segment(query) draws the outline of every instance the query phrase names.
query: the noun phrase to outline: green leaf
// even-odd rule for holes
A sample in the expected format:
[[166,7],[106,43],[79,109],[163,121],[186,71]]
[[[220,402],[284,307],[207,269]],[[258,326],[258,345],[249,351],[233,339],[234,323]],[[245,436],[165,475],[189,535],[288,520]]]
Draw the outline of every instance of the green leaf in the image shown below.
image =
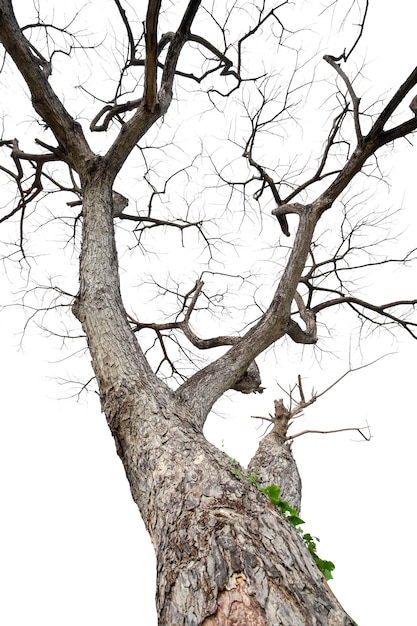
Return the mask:
[[320,542],[320,539],[308,533],[303,535],[303,538],[307,545],[312,544],[310,545],[314,546],[314,550],[316,547],[316,543],[314,542]]
[[279,505],[281,501],[279,496],[281,491],[279,487],[275,485],[271,485],[269,486],[261,489],[261,491],[267,495],[270,501],[274,506],[278,506]]
[[325,560],[321,559],[316,555],[318,554],[313,554],[314,560],[315,558],[316,563],[326,580],[330,580],[333,579],[332,573],[335,568],[335,565],[330,561]]
[[327,581],[333,579],[332,571],[328,569],[323,569],[322,571],[323,575]]
[[294,508],[289,505],[289,503],[284,500],[281,500],[279,504],[279,507],[281,511],[285,513],[290,513],[288,514],[297,516],[297,513]]
[[[305,533],[297,527],[305,523],[298,515],[296,510],[287,502],[280,498],[281,489],[277,485],[273,484],[266,487],[261,487],[257,481],[257,475],[255,471],[248,474],[243,472],[236,467],[232,467],[231,472],[236,476],[245,478],[249,482],[268,497],[271,503],[282,513],[285,518],[294,528],[296,532],[300,534],[306,545],[306,546],[326,580],[330,580],[333,578],[332,573],[336,566],[332,562],[321,559],[317,554],[316,549],[317,547],[316,542],[321,541],[317,538],[309,533]],[[232,466],[236,466],[237,462],[234,458],[231,461]]]
[[316,555],[316,551],[317,547],[316,544],[313,540],[308,540],[310,541],[306,542],[307,547],[310,553],[315,557],[318,555]]

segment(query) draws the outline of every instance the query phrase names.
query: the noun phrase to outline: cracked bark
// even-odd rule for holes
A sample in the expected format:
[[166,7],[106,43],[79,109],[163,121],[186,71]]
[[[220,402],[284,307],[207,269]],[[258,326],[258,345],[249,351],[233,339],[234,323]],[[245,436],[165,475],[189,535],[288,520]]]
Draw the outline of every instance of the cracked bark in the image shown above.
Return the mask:
[[[203,426],[209,410],[219,395],[237,382],[260,349],[259,343],[271,342],[271,337],[286,331],[291,297],[279,287],[265,318],[222,357],[218,360],[216,369],[209,365],[174,393],[153,374],[128,323],[120,292],[112,213],[112,177],[105,168],[104,160],[98,158],[81,172],[83,190],[83,242],[80,263],[80,290],[73,309],[85,331],[100,392],[101,402],[135,500],[155,548],[157,559],[157,608],[159,624],[163,626],[189,626],[222,624],[345,625],[354,625],[335,598],[299,536],[261,493],[247,481],[232,474],[230,460],[203,437]],[[299,498],[287,477],[296,475],[288,451],[272,432],[264,441],[252,464],[259,471],[261,481],[272,475],[275,483],[283,486],[283,494],[297,506]],[[283,277],[285,289],[297,285],[309,247],[303,238],[314,230],[315,216],[311,209],[302,214],[292,256],[292,264]]]
[[[100,392],[102,406],[128,478],[132,493],[152,540],[157,555],[157,608],[159,623],[164,626],[211,626],[223,624],[281,624],[289,626],[324,624],[353,626],[353,622],[339,605],[299,536],[262,494],[247,481],[232,474],[230,460],[206,440],[202,431],[206,415],[201,407],[210,407],[219,387],[222,369],[209,382],[205,374],[196,387],[196,378],[192,383],[201,399],[188,402],[183,390],[175,394],[153,374],[128,323],[120,294],[113,229],[111,180],[106,179],[101,159],[83,177],[83,245],[80,264],[80,291],[73,308],[86,333]],[[264,462],[259,464],[261,480],[267,470],[267,458],[274,466],[274,482],[285,484],[284,475],[288,475],[287,452],[276,442],[272,433],[262,443]],[[248,361],[242,358],[234,366],[234,379],[228,374],[231,386]],[[254,465],[262,458],[258,452],[253,461]]]
[[109,392],[104,405],[105,413],[112,418],[110,425],[132,489],[132,494],[140,510],[155,547],[157,558],[157,608],[160,625],[269,624],[302,625],[327,624],[353,625],[333,596],[299,536],[270,504],[267,498],[247,481],[232,474],[230,462],[225,455],[211,445],[195,427],[192,417],[176,399],[148,393],[139,379]]
[[257,481],[263,488],[273,484],[279,486],[282,499],[287,501],[299,514],[301,505],[301,493],[302,487],[301,480],[296,463],[291,450],[292,446],[287,440],[287,433],[291,419],[291,412],[284,406],[283,400],[275,401],[275,414],[271,420],[273,424],[272,431],[261,440],[257,450],[248,467],[249,472],[256,472]]
[[[417,128],[416,117],[387,131],[382,130],[399,101],[417,82],[417,69],[413,72],[381,114],[370,133],[360,143],[341,172],[317,200],[306,206],[297,204],[280,206],[274,212],[283,221],[282,211],[298,212],[299,222],[289,260],[267,310],[260,320],[219,359],[194,375],[174,393],[154,375],[128,323],[121,297],[112,213],[112,183],[137,142],[169,107],[177,61],[200,3],[190,0],[178,31],[171,40],[158,92],[156,88],[156,37],[149,31],[146,97],[135,101],[136,109],[104,156],[99,157],[90,150],[80,125],[74,121],[54,93],[40,60],[35,58],[14,17],[11,2],[0,0],[0,37],[30,89],[34,109],[55,134],[61,157],[79,173],[83,197],[83,236],[80,264],[80,290],[73,308],[87,336],[102,405],[135,500],[153,542],[157,557],[157,609],[161,626],[211,626],[223,624],[305,626],[353,626],[353,622],[338,603],[299,536],[263,495],[243,478],[232,475],[230,460],[203,438],[203,426],[213,404],[227,390],[238,384],[257,355],[288,332],[298,341],[314,343],[315,335],[290,322],[290,310],[309,250],[316,223],[378,147]],[[257,471],[260,482],[276,483],[293,506],[299,508],[300,482],[292,454],[278,425],[262,442],[249,468]]]

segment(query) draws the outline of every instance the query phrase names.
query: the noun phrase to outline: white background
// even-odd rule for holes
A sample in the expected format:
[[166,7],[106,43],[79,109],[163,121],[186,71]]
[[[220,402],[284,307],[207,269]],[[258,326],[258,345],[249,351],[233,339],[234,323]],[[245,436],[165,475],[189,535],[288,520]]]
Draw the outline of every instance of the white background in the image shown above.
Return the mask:
[[[6,308],[0,316],[1,363],[0,516],[0,622],[6,626],[66,626],[155,625],[154,594],[155,565],[152,549],[130,492],[97,399],[93,394],[81,402],[68,400],[53,376],[61,355],[48,351],[48,340],[32,332],[20,348],[20,335],[25,319],[22,312]],[[319,554],[337,564],[331,586],[339,600],[360,626],[389,626],[414,622],[414,581],[410,575],[417,556],[414,528],[416,456],[415,355],[417,346],[402,333],[398,345],[384,340],[373,348],[375,357],[396,350],[398,354],[386,357],[370,368],[352,374],[307,412],[298,429],[371,425],[372,442],[360,442],[353,432],[322,436],[309,434],[296,440],[294,447],[303,482],[302,518],[306,520],[306,530],[320,537]],[[307,363],[277,363],[275,371],[262,372],[267,391],[263,396],[242,397],[231,393],[221,407],[227,417],[212,417],[207,426],[207,437],[241,462],[247,463],[261,433],[249,415],[266,415],[273,410],[272,401],[281,395],[276,382],[290,383],[301,372],[308,388],[323,389],[348,367],[344,362],[322,370],[310,370]],[[415,52],[414,17],[408,1],[374,2],[369,17],[367,75],[381,82],[381,94],[404,80]],[[398,145],[392,173],[391,205],[406,208],[404,227],[411,242],[416,239],[416,151],[409,151],[403,159]],[[417,288],[415,271],[398,271],[386,279]],[[12,287],[4,277],[1,283],[1,304],[7,302]]]

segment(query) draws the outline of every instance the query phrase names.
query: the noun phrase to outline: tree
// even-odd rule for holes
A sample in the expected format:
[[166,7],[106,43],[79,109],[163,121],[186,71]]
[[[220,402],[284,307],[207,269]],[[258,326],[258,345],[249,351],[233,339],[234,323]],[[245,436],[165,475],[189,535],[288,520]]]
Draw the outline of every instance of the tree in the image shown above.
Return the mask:
[[[16,20],[11,2],[0,1],[0,35],[7,61],[12,60],[27,86],[36,117],[45,133],[30,153],[18,140],[5,136],[1,145],[11,152],[12,166],[1,165],[4,174],[18,189],[18,200],[0,219],[17,230],[17,247],[8,255],[23,265],[30,262],[26,228],[32,217],[29,207],[47,192],[59,190],[72,196],[63,211],[75,209],[72,222],[75,245],[82,224],[79,290],[72,307],[85,333],[103,408],[134,497],[156,549],[158,564],[158,611],[160,624],[275,623],[353,623],[336,601],[300,537],[259,489],[221,452],[208,443],[203,434],[204,423],[215,402],[230,388],[245,393],[263,390],[255,358],[285,336],[297,344],[316,345],[318,316],[332,307],[348,306],[369,327],[401,327],[414,337],[415,324],[409,314],[417,301],[404,299],[373,304],[354,292],[353,278],[358,271],[396,260],[372,258],[372,248],[361,243],[362,231],[377,229],[382,217],[372,209],[356,216],[346,192],[358,174],[378,175],[380,150],[417,130],[414,106],[404,114],[417,79],[416,68],[387,100],[363,108],[350,72],[350,63],[363,30],[367,6],[361,7],[361,25],[347,50],[337,56],[325,55],[322,65],[328,68],[326,98],[332,95],[340,107],[327,122],[327,139],[319,156],[300,170],[276,155],[285,121],[291,130],[299,93],[308,94],[311,80],[306,80],[302,61],[297,61],[284,87],[265,57],[258,64],[253,61],[264,40],[285,56],[294,29],[284,22],[286,2],[276,7],[250,4],[205,8],[193,0],[180,10],[149,1],[146,15],[137,17],[118,0],[109,8],[124,28],[124,44],[112,39],[114,63],[122,59],[112,96],[103,96],[96,74],[91,88],[85,72],[76,85],[89,105],[104,105],[90,116],[89,131],[83,124],[87,109],[63,105],[73,94],[57,97],[66,86],[53,76],[68,69],[67,61],[80,54],[101,55],[110,41],[88,40],[68,20],[51,22],[43,6],[26,26]],[[210,295],[200,276],[186,289],[162,284],[161,291],[179,302],[173,316],[151,322],[122,302],[114,225],[132,223],[138,253],[150,228],[165,233],[169,229],[194,232],[189,244],[203,241],[210,271],[227,243],[227,232],[212,236],[212,220],[224,227],[225,217],[236,223],[252,219],[251,196],[259,205],[259,216],[264,214],[272,197],[276,216],[274,274],[269,293],[254,299],[257,314],[245,310],[231,333],[202,339],[213,326],[204,321],[226,294]],[[176,125],[171,113],[194,83],[197,106],[203,88],[214,111],[240,106],[246,115],[244,127],[233,139],[246,165],[222,163],[213,148],[176,170],[165,166],[171,149],[164,127]],[[299,509],[300,486],[286,431],[295,412],[277,402],[272,432],[262,441],[250,467],[260,485],[277,484],[292,507]],[[161,217],[156,203],[173,181],[182,186],[194,171],[200,176],[203,160],[210,160],[217,193],[229,212],[196,219],[190,198],[182,219],[171,210]],[[127,211],[127,192],[114,183],[131,154],[143,156],[142,177],[151,190],[147,211]],[[199,357],[198,351],[228,347],[220,356],[199,367]],[[319,232],[321,223],[340,219],[340,238]],[[240,272],[241,284],[258,288],[256,273]],[[147,151],[165,146],[163,158],[147,160]],[[55,205],[51,216],[70,224],[70,219]],[[106,133],[106,139],[93,151],[94,133]],[[160,189],[154,182],[155,167],[166,182]],[[152,332],[162,355],[159,363],[154,357]],[[69,292],[52,285],[57,297],[72,298]],[[413,252],[397,257],[398,264],[412,260]],[[207,174],[198,190],[214,185]],[[233,17],[245,14],[246,20],[233,25]],[[200,312],[201,334],[193,331]],[[243,211],[236,220],[234,206]],[[364,192],[355,188],[356,200]],[[309,402],[301,395],[299,406]]]

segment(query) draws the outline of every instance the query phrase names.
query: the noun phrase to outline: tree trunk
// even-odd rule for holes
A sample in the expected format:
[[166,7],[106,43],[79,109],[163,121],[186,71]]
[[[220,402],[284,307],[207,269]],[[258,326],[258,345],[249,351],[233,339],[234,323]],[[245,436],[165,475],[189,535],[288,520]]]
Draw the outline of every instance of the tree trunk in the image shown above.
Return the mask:
[[[257,120],[243,154],[256,174],[262,185],[259,195],[269,186],[277,205],[273,211],[288,236],[287,213],[296,213],[299,219],[294,241],[268,308],[243,336],[224,343],[231,346],[223,355],[193,375],[174,392],[155,376],[131,328],[121,299],[113,219],[121,211],[113,206],[112,184],[137,143],[170,106],[180,53],[187,41],[197,41],[191,30],[201,0],[189,0],[177,31],[164,33],[158,42],[158,19],[161,1],[149,2],[144,28],[145,60],[136,56],[142,41],[135,42],[123,8],[118,8],[127,30],[131,57],[121,71],[118,94],[123,94],[122,79],[130,67],[144,65],[144,96],[128,103],[112,101],[92,120],[91,130],[105,130],[119,109],[133,114],[120,118],[120,132],[103,156],[96,155],[89,146],[82,127],[68,112],[49,82],[53,52],[44,59],[16,21],[11,0],[0,0],[0,39],[28,86],[34,110],[57,141],[57,147],[38,141],[45,153],[34,155],[17,151],[17,140],[1,142],[11,147],[17,173],[2,168],[17,184],[21,197],[18,208],[2,219],[13,217],[19,208],[22,224],[26,206],[42,189],[43,164],[59,159],[79,175],[83,199],[83,225],[79,293],[72,307],[86,334],[102,405],[135,499],[157,553],[157,610],[161,626],[269,625],[298,626],[349,626],[354,624],[337,602],[301,538],[260,490],[235,469],[228,458],[204,439],[203,428],[209,411],[224,392],[232,388],[245,392],[260,388],[255,358],[287,333],[296,343],[316,343],[316,314],[321,307],[351,302],[343,293],[308,310],[302,301],[297,306],[305,331],[291,317],[291,307],[308,258],[316,223],[380,147],[417,130],[416,117],[385,129],[402,101],[417,83],[417,67],[381,111],[366,137],[362,133],[357,98],[348,79],[333,56],[324,57],[342,78],[351,97],[357,145],[337,172],[327,172],[329,155],[342,136],[341,125],[349,106],[334,121],[316,175],[293,189],[283,202],[272,177],[252,158],[255,136],[265,125]],[[276,484],[292,506],[299,511],[302,484],[286,436],[289,412],[278,402],[272,432],[264,438],[249,466],[261,485]],[[331,174],[331,183],[306,205],[286,203]],[[241,79],[226,56],[201,37],[197,40],[219,59],[221,74]],[[277,19],[274,10],[265,15],[261,9],[258,24],[238,40],[240,69],[240,45],[265,25],[268,18]],[[35,169],[35,182],[27,189],[22,187],[24,161],[30,161]],[[397,302],[375,308],[378,313],[410,330],[407,324],[388,312]],[[319,288],[304,280],[311,294]],[[266,97],[256,117],[269,102]],[[108,111],[108,122],[98,123]],[[402,302],[414,306],[416,301]]]
[[204,439],[203,433],[196,430],[190,417],[174,399],[154,398],[144,401],[138,387],[125,388],[108,403],[115,407],[123,402],[123,413],[120,409],[109,410],[113,417],[110,426],[129,480],[132,492],[153,542],[157,557],[157,608],[160,624],[165,626],[230,625],[297,625],[312,626],[316,624],[354,625],[338,604],[311,556],[297,533],[269,502],[267,498],[244,478],[233,474],[231,460]]
[[[94,169],[91,165],[83,187],[83,244],[80,265],[80,291],[73,308],[85,330],[100,391],[102,405],[135,499],[156,551],[157,559],[157,608],[160,626],[269,625],[354,625],[336,600],[300,537],[263,494],[243,477],[234,475],[231,461],[204,438],[203,421],[198,401],[188,404],[153,374],[127,321],[120,294],[112,218],[111,181],[107,180],[98,160]],[[282,442],[270,437],[265,440],[264,454],[257,453],[250,468],[256,470],[256,461],[260,460],[259,471],[278,485],[288,477],[288,467],[293,471],[295,466],[290,451],[285,449],[286,463],[275,462],[283,452]],[[268,475],[268,457],[271,462]]]

